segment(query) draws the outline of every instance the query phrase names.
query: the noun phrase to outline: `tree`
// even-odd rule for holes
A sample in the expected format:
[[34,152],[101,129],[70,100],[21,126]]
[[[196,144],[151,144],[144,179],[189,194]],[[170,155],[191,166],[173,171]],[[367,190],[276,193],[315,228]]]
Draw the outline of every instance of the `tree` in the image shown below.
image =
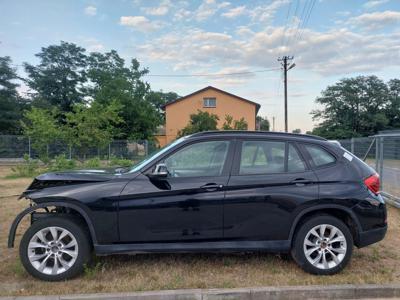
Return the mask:
[[301,129],[297,128],[297,129],[292,130],[292,133],[300,134],[301,133]]
[[26,110],[24,114],[25,120],[21,122],[23,130],[24,135],[31,138],[32,148],[38,153],[39,157],[42,161],[48,161],[48,145],[52,143],[63,136],[60,126],[57,121],[58,113],[57,109],[50,110],[32,107],[30,110]]
[[161,90],[162,91],[151,91],[147,94],[146,99],[148,101],[156,108],[159,113],[163,123],[165,119],[163,107],[166,104],[179,98],[180,97],[177,93],[173,92],[169,92],[165,93]]
[[180,131],[178,132],[178,136],[183,136],[191,134],[198,132],[213,130],[217,130],[217,126],[218,122],[219,119],[217,115],[202,111],[198,110],[198,114],[191,114],[190,116],[190,120],[188,125]]
[[259,130],[265,131],[269,131],[270,129],[270,124],[267,118],[266,117],[264,118],[260,116],[257,116],[256,119],[257,128],[259,128]]
[[0,57],[0,134],[17,134],[21,131],[20,120],[22,116],[22,110],[24,105],[22,100],[17,91],[18,84],[15,82],[18,78],[16,70],[11,67],[12,62],[10,57],[6,56],[4,57]]
[[239,120],[233,120],[233,117],[230,115],[226,115],[225,117],[225,121],[222,127],[223,130],[247,130],[248,128],[248,124],[243,117]]
[[84,99],[83,86],[86,81],[86,61],[85,49],[78,46],[72,43],[61,41],[60,45],[51,45],[45,48],[42,48],[40,53],[34,55],[39,58],[40,62],[37,66],[25,63],[25,70],[28,75],[26,82],[29,87],[37,93],[34,96],[34,104],[36,101],[42,105],[55,105],[61,112],[68,112],[72,110],[72,106],[77,103],[82,103]]
[[124,59],[121,58],[115,50],[105,53],[91,53],[89,60],[88,78],[93,85],[87,90],[93,102],[97,102],[103,105],[107,105],[113,101],[118,102],[122,107],[120,115],[124,122],[119,125],[121,130],[121,138],[126,139],[151,139],[158,125],[162,124],[162,119],[157,108],[147,97],[150,92],[150,86],[140,78],[149,71],[146,69],[140,69],[140,63],[135,59],[131,60],[130,66],[126,68]]
[[388,82],[389,96],[389,102],[386,109],[386,115],[389,121],[388,126],[388,127],[393,128],[399,128],[400,126],[400,79],[393,79]]
[[107,105],[103,105],[98,102],[95,102],[89,107],[82,104],[78,104],[73,107],[73,111],[66,113],[66,124],[64,130],[64,138],[70,146],[75,146],[79,151],[81,155],[85,158],[90,147],[103,148],[106,146],[112,141],[113,137],[118,135],[118,131],[117,126],[121,124],[122,120],[119,115],[122,107],[116,100]]
[[339,139],[360,136],[365,136],[373,134],[380,130],[385,129],[389,122],[385,109],[389,102],[389,92],[386,84],[375,76],[361,76],[354,78],[341,79],[339,82],[323,91],[321,96],[316,99],[316,103],[321,104],[323,108],[311,112],[314,120],[322,121],[314,128],[313,133],[331,139]]

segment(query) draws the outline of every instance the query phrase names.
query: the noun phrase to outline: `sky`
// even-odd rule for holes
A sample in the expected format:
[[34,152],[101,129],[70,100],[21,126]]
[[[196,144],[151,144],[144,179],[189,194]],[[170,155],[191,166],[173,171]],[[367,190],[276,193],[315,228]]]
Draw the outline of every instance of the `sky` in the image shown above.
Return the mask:
[[[343,78],[364,75],[376,75],[386,81],[400,76],[400,0],[242,0],[108,0],[0,0],[0,56],[10,55],[20,75],[24,75],[22,62],[39,63],[35,55],[43,47],[63,41],[73,42],[85,48],[88,52],[95,51],[105,52],[114,49],[127,60],[137,58],[143,67],[149,68],[149,75],[169,75],[146,77],[153,90],[174,91],[183,96],[209,85],[225,90],[261,104],[259,115],[265,116],[271,121],[275,116],[275,131],[282,131],[284,126],[283,80],[282,71],[277,58],[286,55],[294,56],[295,67],[288,71],[288,109],[289,131],[299,128],[304,132],[312,129],[317,122],[312,120],[310,112],[318,107],[314,101],[325,88]],[[20,92],[27,91],[23,85]],[[197,76],[208,74],[214,76]]]

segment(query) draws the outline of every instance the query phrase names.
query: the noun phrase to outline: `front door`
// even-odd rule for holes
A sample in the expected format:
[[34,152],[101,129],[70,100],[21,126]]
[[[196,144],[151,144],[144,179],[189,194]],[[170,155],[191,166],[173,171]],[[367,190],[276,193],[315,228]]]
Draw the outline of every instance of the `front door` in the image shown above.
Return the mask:
[[230,167],[233,155],[233,146],[229,140],[214,140],[210,141],[199,141],[184,145],[157,163],[164,163],[168,171],[168,176],[164,178],[153,178],[147,174],[141,174],[130,182],[122,192],[119,207],[119,221],[120,241],[125,242],[162,242],[200,240],[212,240],[221,239],[223,234],[223,209],[224,189],[228,182]]
[[291,143],[280,140],[271,139],[271,140],[261,139],[257,140],[244,140],[238,143],[235,158],[235,165],[232,171],[232,175],[229,181],[224,204],[224,238],[236,240],[284,240],[288,239],[290,227],[292,220],[292,213],[300,202],[318,198],[318,183],[313,171],[308,168],[295,143]]

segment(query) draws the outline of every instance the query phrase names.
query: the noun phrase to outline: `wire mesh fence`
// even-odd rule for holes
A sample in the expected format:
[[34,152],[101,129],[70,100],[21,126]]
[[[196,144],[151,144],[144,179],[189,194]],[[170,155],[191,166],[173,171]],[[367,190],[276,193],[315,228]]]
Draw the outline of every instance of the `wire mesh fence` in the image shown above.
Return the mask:
[[372,167],[380,174],[381,184],[381,188],[384,192],[386,194],[400,199],[400,189],[399,185],[400,181],[400,132],[383,132],[371,137],[355,138],[344,140],[339,140],[342,146],[370,165]]
[[[145,140],[132,141],[126,140],[114,140],[105,146],[99,147],[75,147],[67,145],[64,141],[59,140],[42,146],[45,156],[51,159],[59,155],[65,155],[65,158],[83,160],[98,157],[104,160],[108,160],[113,157],[133,160],[137,160],[147,156],[156,150],[157,150],[157,145],[153,142]],[[34,147],[35,141],[28,137],[11,135],[0,135],[0,162],[17,162],[23,159],[25,155],[32,159],[36,159],[39,158],[39,151]]]

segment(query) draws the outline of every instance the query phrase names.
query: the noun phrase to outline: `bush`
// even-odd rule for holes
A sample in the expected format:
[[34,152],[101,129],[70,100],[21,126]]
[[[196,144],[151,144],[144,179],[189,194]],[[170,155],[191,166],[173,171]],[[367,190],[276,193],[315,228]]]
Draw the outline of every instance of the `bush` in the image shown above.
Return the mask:
[[28,155],[26,153],[23,158],[24,158],[24,162],[23,163],[12,168],[12,171],[15,173],[8,177],[16,177],[14,178],[21,177],[34,177],[40,174],[39,161],[37,160],[30,159]]
[[133,162],[131,160],[127,159],[120,158],[113,156],[111,156],[109,162],[108,161],[109,166],[118,167],[129,167],[133,165]]
[[97,168],[101,167],[101,161],[99,157],[95,157],[93,158],[92,158],[84,162],[84,167],[89,168]]
[[76,162],[73,160],[67,159],[65,156],[65,154],[61,154],[61,155],[56,156],[54,160],[50,162],[48,167],[49,171],[72,170],[71,169],[76,169]]

